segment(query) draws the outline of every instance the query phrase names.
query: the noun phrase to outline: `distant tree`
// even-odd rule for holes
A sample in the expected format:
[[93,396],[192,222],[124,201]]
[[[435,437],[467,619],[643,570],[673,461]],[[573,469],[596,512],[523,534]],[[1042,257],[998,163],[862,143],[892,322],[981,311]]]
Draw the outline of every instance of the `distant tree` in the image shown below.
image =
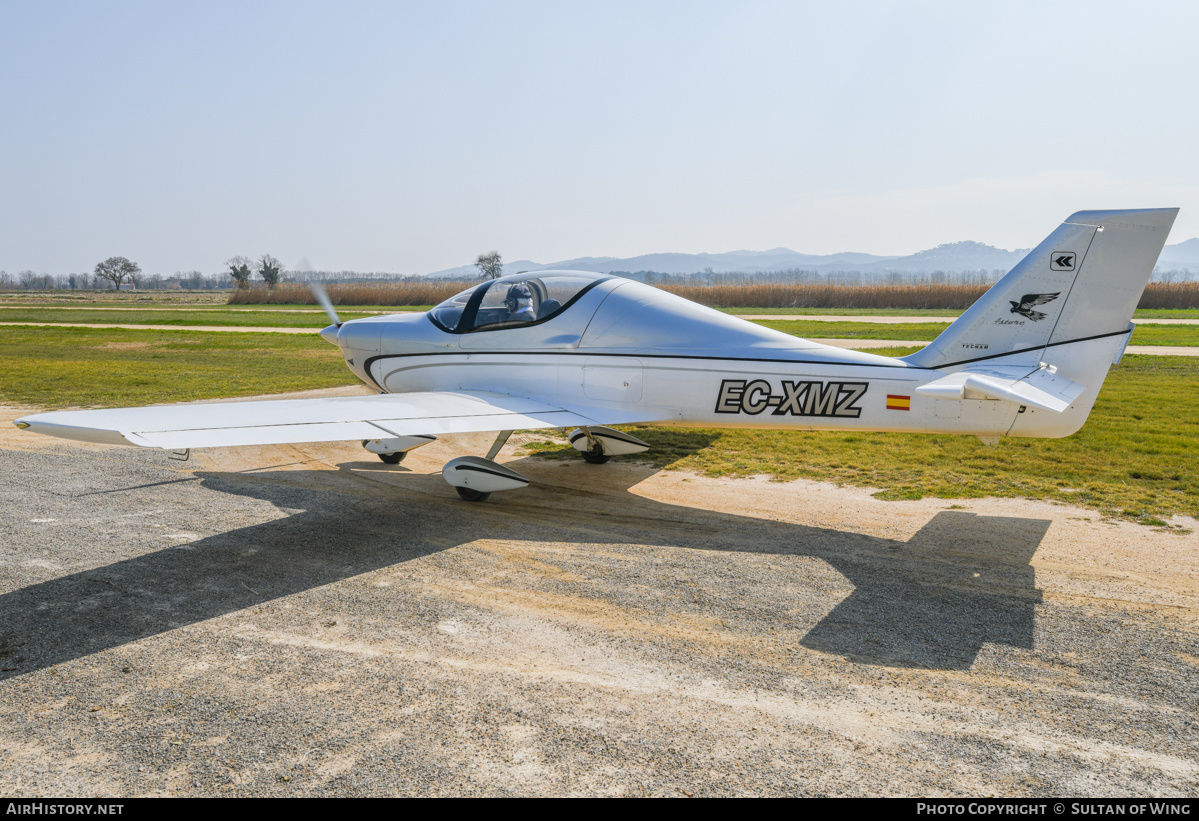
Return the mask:
[[243,256],[236,256],[226,261],[225,265],[229,268],[229,274],[235,282],[238,289],[248,289],[250,286],[250,279],[253,272],[251,260]]
[[482,254],[478,257],[475,264],[479,268],[481,278],[486,279],[495,279],[503,276],[503,264],[501,254],[497,251],[493,251],[488,253]]
[[283,270],[282,264],[279,260],[268,254],[264,254],[258,261],[257,266],[258,273],[269,289],[273,289],[280,281]]
[[96,277],[113,282],[114,290],[119,290],[122,282],[128,280],[135,282],[134,277],[141,273],[140,266],[123,257],[112,257],[96,265],[94,273]]

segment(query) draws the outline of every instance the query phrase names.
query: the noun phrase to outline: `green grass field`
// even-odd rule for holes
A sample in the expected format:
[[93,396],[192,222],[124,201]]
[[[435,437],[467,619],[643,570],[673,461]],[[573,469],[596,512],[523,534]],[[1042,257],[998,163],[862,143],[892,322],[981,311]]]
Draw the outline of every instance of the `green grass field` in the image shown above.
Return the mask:
[[[298,310],[227,308],[205,309],[198,310],[182,308],[160,309],[131,308],[91,309],[33,308],[0,308],[0,322],[86,323],[91,324],[134,324],[172,326],[206,326],[221,327],[236,326],[312,328],[318,330],[329,324],[329,318],[319,308],[314,311]],[[343,321],[377,315],[383,310],[357,311],[339,309],[338,316]]]
[[242,396],[331,387],[356,383],[336,348],[317,336],[272,334],[36,327],[10,327],[2,330],[4,345],[0,347],[0,401],[48,408],[135,405]]
[[[1199,515],[1199,473],[1192,468],[1199,460],[1199,358],[1128,356],[1111,372],[1088,423],[1077,435],[1059,440],[1005,439],[993,450],[972,437],[877,433],[839,434],[778,431],[633,429],[655,447],[645,456],[661,467],[694,470],[713,476],[768,475],[781,481],[801,477],[879,488],[880,498],[1017,496],[1062,501],[1159,527],[1170,514]],[[3,329],[4,346],[0,347],[0,402],[48,408],[133,405],[255,395],[356,384],[336,349],[316,336],[188,331],[13,327]],[[577,458],[562,441],[538,446],[551,458]],[[896,348],[873,352],[901,356],[915,348]]]
[[[0,322],[24,322],[161,325],[165,327],[181,326],[242,327],[287,327],[320,329],[329,323],[321,309],[309,310],[272,306],[256,307],[241,307],[192,309],[182,308],[99,308],[86,310],[38,307],[0,309]],[[757,320],[758,324],[805,338],[876,339],[931,341],[947,326],[943,322],[886,324],[863,322],[835,322],[792,320]],[[1141,325],[1135,330],[1131,345],[1199,346],[1199,325]],[[345,321],[378,314],[382,309],[367,311],[339,308],[339,317]]]

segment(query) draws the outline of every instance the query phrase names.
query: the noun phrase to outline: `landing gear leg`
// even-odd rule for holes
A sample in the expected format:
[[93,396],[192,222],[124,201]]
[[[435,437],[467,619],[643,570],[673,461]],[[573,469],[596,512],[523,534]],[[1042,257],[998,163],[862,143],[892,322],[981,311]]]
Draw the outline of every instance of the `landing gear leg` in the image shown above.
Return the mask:
[[496,439],[486,457],[489,460],[493,460],[502,448],[512,434],[513,430],[500,431]]

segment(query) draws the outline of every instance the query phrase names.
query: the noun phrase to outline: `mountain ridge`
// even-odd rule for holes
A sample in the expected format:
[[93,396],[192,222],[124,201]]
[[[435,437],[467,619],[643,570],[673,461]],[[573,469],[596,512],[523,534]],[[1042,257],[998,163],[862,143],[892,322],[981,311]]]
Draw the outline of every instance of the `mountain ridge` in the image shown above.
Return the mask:
[[[796,269],[824,272],[836,271],[872,273],[900,272],[905,273],[943,271],[947,273],[986,270],[1011,270],[1031,249],[1006,250],[975,241],[966,240],[941,245],[905,256],[886,256],[855,252],[843,252],[825,255],[806,254],[781,247],[765,251],[742,250],[719,253],[698,253],[666,252],[640,255],[626,258],[590,256],[545,263],[524,259],[504,264],[504,274],[545,270],[581,270],[599,273],[635,273],[649,271],[665,274],[722,273],[768,273]],[[1187,266],[1199,268],[1199,237],[1164,247],[1158,266]],[[441,270],[425,275],[430,278],[449,279],[472,279],[478,276],[477,267],[471,264]]]

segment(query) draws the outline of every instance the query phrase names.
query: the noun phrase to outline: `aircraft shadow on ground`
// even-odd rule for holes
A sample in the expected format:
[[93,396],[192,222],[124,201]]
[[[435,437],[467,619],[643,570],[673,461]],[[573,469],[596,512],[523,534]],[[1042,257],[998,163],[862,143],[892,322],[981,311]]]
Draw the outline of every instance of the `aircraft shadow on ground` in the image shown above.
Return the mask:
[[854,590],[801,639],[802,646],[868,664],[968,670],[985,642],[1032,649],[1036,604],[1041,601],[1030,562],[1051,523],[1047,520],[981,516],[959,511],[941,511],[907,542],[664,504],[627,491],[658,470],[653,466],[621,469],[616,485],[608,472],[602,492],[591,494],[536,481],[569,470],[605,471],[593,466],[564,466],[540,457],[507,463],[535,479],[533,486],[478,505],[458,501],[439,475],[393,474],[400,486],[355,475],[355,471],[298,471],[247,473],[197,472],[205,492],[265,500],[290,513],[283,517],[0,594],[1,679],[44,668],[484,538],[540,539],[557,542],[669,545],[686,549],[811,556],[828,562],[854,585]]

